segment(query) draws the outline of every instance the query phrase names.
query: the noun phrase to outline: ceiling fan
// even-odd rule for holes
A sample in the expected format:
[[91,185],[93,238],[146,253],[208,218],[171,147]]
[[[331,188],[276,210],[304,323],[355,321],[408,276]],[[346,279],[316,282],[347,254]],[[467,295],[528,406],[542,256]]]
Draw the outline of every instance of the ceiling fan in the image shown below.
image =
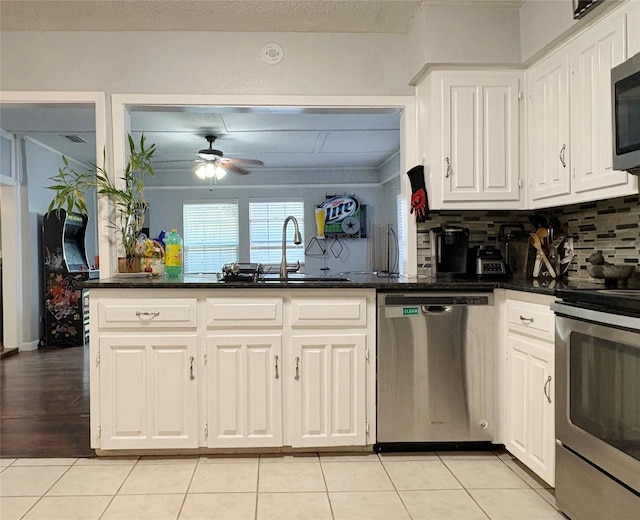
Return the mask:
[[[241,175],[246,175],[252,172],[239,165],[256,166],[264,166],[263,162],[259,160],[239,158],[228,158],[224,157],[223,152],[213,148],[213,144],[216,140],[218,136],[211,134],[204,136],[208,143],[208,148],[202,149],[197,152],[198,157],[192,161],[199,164],[195,171],[196,175],[202,179],[209,178],[213,178],[220,179],[225,176],[228,171]],[[181,161],[165,161],[168,162],[183,162]]]

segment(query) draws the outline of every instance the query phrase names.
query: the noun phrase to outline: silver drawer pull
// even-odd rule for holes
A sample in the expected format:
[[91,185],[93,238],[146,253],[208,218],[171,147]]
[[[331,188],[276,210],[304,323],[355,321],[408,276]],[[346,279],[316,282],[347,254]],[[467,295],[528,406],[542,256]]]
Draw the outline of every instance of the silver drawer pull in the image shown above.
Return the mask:
[[295,375],[294,379],[297,380],[299,380],[300,376],[299,375],[299,363],[300,359],[301,358],[297,357],[295,359]]
[[190,358],[190,380],[194,380],[195,379],[193,371],[194,359],[194,358],[192,355]]
[[159,311],[153,312],[148,312],[136,311],[136,316],[142,318],[148,317],[151,319],[155,318],[155,317],[159,316],[160,312]]
[[550,384],[552,380],[552,379],[551,375],[549,375],[545,383],[543,391],[544,391],[544,394],[548,401],[548,403],[551,403],[550,388]]
[[534,323],[534,319],[533,317],[529,318],[525,317],[521,315],[519,317],[521,321],[530,323]]

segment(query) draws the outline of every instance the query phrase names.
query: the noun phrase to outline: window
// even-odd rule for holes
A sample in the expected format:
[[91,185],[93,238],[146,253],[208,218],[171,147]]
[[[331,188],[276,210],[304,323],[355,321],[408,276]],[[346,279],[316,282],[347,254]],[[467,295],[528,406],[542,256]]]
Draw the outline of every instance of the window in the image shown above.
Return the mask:
[[223,265],[231,262],[238,261],[239,249],[239,239],[238,206],[237,201],[217,202],[207,203],[187,203],[183,204],[184,246],[184,274],[208,272],[220,272]]
[[287,263],[293,263],[297,261],[304,264],[304,204],[302,200],[281,201],[252,199],[249,206],[250,254],[250,261],[266,264],[278,264],[281,260],[282,238],[282,227],[287,216],[292,215],[297,219],[303,242],[299,245],[293,245],[294,227],[291,222],[287,227]]

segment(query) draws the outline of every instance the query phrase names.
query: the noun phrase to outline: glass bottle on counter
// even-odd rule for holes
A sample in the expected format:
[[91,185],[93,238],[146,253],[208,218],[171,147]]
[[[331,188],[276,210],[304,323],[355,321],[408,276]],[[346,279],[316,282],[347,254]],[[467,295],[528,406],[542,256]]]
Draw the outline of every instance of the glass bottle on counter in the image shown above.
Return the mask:
[[176,229],[172,229],[171,232],[165,240],[165,273],[168,278],[176,278],[182,273],[183,265],[183,241]]

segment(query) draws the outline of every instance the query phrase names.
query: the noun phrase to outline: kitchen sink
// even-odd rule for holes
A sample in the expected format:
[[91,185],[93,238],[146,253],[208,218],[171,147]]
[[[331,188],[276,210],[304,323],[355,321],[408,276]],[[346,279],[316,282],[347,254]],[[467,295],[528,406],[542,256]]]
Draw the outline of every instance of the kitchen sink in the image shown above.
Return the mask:
[[261,277],[258,283],[297,283],[320,282],[334,283],[335,282],[347,282],[351,279],[343,277],[320,276],[302,273],[290,273],[287,278],[283,278],[277,273],[268,273]]

